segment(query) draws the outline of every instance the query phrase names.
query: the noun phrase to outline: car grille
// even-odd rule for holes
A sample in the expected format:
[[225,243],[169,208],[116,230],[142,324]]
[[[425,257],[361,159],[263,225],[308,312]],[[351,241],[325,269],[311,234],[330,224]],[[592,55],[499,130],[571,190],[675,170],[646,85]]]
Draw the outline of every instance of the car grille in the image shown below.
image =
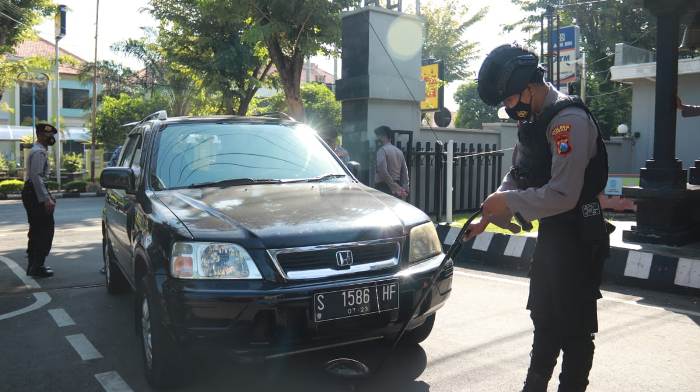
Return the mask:
[[[270,255],[274,258],[281,273],[292,279],[310,279],[349,273],[364,272],[387,268],[398,265],[399,255],[399,242],[347,244],[332,245],[312,248],[284,249],[270,251]],[[351,266],[339,267],[336,255],[338,251],[351,251],[353,261]]]

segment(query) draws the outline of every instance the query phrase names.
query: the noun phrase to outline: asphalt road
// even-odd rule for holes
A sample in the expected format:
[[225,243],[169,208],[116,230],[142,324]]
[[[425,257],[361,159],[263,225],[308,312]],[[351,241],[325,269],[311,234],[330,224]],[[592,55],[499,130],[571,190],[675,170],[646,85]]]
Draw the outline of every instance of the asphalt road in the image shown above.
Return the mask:
[[[0,386],[0,391],[150,391],[141,371],[141,361],[134,329],[131,294],[109,296],[105,290],[101,272],[100,198],[59,200],[56,216],[57,228],[53,251],[47,263],[55,269],[56,277],[36,281],[24,278],[26,235],[26,218],[20,202],[0,201]],[[320,370],[320,364],[340,352],[321,352],[258,364],[238,363],[217,353],[196,353],[189,362],[193,375],[190,385],[181,391],[349,391],[354,389],[361,391],[519,391],[528,365],[532,328],[525,306],[528,280],[504,272],[456,268],[451,300],[439,313],[433,334],[421,347],[400,350],[389,357],[387,364],[369,380],[354,386],[328,379]],[[596,354],[589,391],[621,391],[696,392],[700,389],[700,299],[607,285],[604,298],[599,303],[601,330],[596,339]],[[369,344],[350,351],[373,366],[384,352],[379,346]],[[556,375],[550,384],[550,391],[556,391]]]

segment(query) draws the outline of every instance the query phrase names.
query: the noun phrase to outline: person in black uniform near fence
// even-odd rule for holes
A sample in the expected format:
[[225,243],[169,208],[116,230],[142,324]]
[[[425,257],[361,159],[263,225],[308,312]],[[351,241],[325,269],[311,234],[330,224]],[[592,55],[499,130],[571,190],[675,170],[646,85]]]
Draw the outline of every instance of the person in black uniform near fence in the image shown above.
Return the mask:
[[564,352],[559,392],[586,391],[594,352],[594,334],[598,331],[597,306],[603,263],[609,252],[609,234],[612,228],[604,219],[597,197],[606,185],[608,172],[607,153],[595,118],[580,99],[563,94],[544,80],[544,71],[538,64],[538,56],[518,46],[505,44],[493,50],[482,64],[478,77],[478,92],[483,101],[491,106],[504,105],[510,117],[518,122],[518,142],[513,155],[513,165],[498,190],[483,202],[483,220],[470,226],[466,239],[476,236],[491,222],[505,228],[512,228],[511,217],[518,213],[526,220],[540,219],[538,240],[530,272],[530,286],[527,307],[534,325],[534,335],[530,364],[523,392],[546,392],[559,352]]
[[51,249],[54,233],[54,217],[55,201],[49,192],[46,183],[49,174],[48,155],[48,146],[54,145],[57,129],[49,124],[36,124],[36,131],[37,139],[29,154],[25,185],[22,191],[22,200],[27,214],[29,225],[28,258],[27,275],[37,277],[52,277],[54,272],[43,264]]

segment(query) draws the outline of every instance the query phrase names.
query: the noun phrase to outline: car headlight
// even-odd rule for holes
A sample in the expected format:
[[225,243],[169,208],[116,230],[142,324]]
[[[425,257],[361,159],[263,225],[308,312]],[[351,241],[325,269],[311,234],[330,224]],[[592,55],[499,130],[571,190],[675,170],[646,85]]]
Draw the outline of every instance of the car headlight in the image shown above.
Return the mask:
[[221,243],[176,242],[173,246],[171,260],[171,272],[174,277],[184,279],[262,279],[261,275],[256,265],[248,253],[243,247],[233,244]]
[[442,247],[433,222],[429,222],[412,228],[410,232],[409,245],[410,243],[409,256],[409,263],[413,263],[424,260],[430,257],[438,255],[442,252]]

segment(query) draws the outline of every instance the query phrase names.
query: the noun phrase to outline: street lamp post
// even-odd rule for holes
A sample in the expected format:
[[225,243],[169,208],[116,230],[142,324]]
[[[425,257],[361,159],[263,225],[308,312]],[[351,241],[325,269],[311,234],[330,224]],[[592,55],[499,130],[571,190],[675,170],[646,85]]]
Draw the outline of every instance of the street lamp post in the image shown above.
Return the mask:
[[56,148],[55,150],[56,174],[59,190],[61,186],[61,159],[62,147],[60,121],[60,92],[59,53],[59,42],[66,34],[66,5],[58,5],[55,17],[55,73],[54,77],[55,81],[54,85],[55,89],[55,126],[59,131],[56,135]]

